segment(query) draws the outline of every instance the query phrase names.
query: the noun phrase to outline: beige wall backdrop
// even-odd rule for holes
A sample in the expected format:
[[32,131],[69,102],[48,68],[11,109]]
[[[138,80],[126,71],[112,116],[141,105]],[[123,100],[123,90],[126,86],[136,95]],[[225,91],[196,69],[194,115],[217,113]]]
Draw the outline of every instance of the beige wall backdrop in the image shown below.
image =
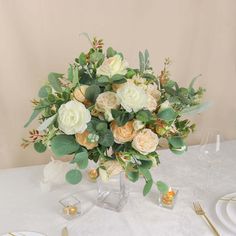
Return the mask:
[[138,66],[138,51],[147,48],[151,55],[151,63],[156,71],[160,71],[165,57],[169,57],[173,60],[172,71],[172,78],[177,80],[182,86],[187,86],[191,79],[200,73],[204,74],[197,83],[207,88],[206,100],[214,101],[214,106],[202,115],[198,115],[194,120],[197,122],[199,129],[218,129],[223,133],[226,139],[236,138],[236,95],[235,91],[236,83],[236,0],[230,0],[96,0],[7,0],[0,0],[0,120],[0,168],[5,168],[44,163],[48,160],[49,152],[42,155],[35,153],[32,147],[26,150],[20,149],[21,138],[27,134],[28,130],[24,130],[23,126],[31,112],[30,100],[37,95],[38,88],[47,78],[47,74],[52,71],[65,72],[68,65],[82,50],[87,50],[89,45],[86,39],[78,35],[82,32],[86,32],[92,36],[96,36],[104,39],[106,46],[112,45],[115,49],[122,51],[131,66]]

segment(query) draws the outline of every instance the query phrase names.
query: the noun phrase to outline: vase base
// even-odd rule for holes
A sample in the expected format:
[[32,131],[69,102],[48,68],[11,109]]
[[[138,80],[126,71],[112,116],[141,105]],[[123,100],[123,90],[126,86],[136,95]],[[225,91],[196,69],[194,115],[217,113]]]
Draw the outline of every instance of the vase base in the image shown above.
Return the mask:
[[127,202],[128,198],[128,195],[123,195],[119,192],[113,191],[105,191],[101,193],[100,193],[97,198],[97,205],[103,208],[104,208],[115,211],[119,212],[124,207]]

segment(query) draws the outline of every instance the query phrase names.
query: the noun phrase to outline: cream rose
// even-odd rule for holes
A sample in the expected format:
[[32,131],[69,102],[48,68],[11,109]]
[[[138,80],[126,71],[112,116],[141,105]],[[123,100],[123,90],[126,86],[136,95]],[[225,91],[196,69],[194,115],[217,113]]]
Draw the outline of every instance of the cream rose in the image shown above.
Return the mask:
[[97,97],[95,106],[96,110],[101,112],[110,111],[112,109],[117,109],[119,107],[120,103],[118,98],[114,92],[107,91],[107,92],[102,93]]
[[97,69],[97,75],[102,75],[106,76],[111,77],[116,74],[118,74],[125,75],[127,72],[126,67],[127,69],[128,64],[125,59],[123,61],[121,56],[117,54],[117,55],[114,56],[109,58],[105,59],[101,66]]
[[133,121],[129,121],[123,126],[119,127],[115,121],[113,121],[111,125],[111,130],[112,130],[115,142],[121,144],[127,142],[132,141],[136,133],[133,126]]
[[147,95],[148,97],[146,108],[150,111],[151,111],[151,112],[156,110],[157,106],[157,102],[155,98],[149,94]]
[[97,146],[98,146],[98,142],[97,141],[93,142],[89,142],[88,140],[88,136],[91,134],[86,130],[82,133],[79,133],[75,134],[76,139],[77,143],[78,143],[82,146],[86,147],[88,150],[92,149]]
[[156,151],[156,150],[159,140],[158,136],[154,132],[149,129],[144,129],[140,131],[139,131],[135,137],[134,138],[132,143],[132,147],[140,153],[145,155],[150,153]]
[[147,95],[143,89],[135,85],[130,83],[126,83],[125,85],[117,90],[117,97],[120,99],[122,107],[128,112],[134,111],[135,112],[136,112],[147,106]]
[[76,100],[80,102],[84,102],[86,100],[85,95],[85,93],[87,89],[89,86],[87,85],[82,85],[79,87],[75,88],[73,95]]
[[75,101],[70,101],[65,104],[61,105],[58,112],[58,121],[59,129],[65,133],[65,134],[70,135],[77,133],[81,133],[85,131],[87,127],[87,123],[91,120],[91,116],[90,113],[82,103]]

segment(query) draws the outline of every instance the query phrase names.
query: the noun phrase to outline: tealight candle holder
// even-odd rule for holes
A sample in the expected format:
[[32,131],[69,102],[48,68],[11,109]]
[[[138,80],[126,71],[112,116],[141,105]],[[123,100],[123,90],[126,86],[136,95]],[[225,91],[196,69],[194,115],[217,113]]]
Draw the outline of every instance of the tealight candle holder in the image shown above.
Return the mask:
[[158,205],[165,208],[172,209],[173,209],[174,206],[176,202],[176,199],[178,191],[177,189],[169,187],[168,191],[166,191],[168,192],[164,194],[160,192],[159,191],[158,201]]
[[62,216],[68,220],[74,219],[80,215],[81,215],[81,203],[78,199],[78,198],[72,195],[70,196],[65,198],[59,201],[59,202],[62,206],[62,210],[61,212]]

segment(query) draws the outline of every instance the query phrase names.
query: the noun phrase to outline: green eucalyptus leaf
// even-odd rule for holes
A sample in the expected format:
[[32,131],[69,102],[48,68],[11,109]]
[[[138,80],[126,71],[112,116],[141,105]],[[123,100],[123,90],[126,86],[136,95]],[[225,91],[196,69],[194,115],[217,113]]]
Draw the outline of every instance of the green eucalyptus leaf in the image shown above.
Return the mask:
[[40,98],[44,98],[48,97],[48,96],[52,91],[51,87],[47,85],[46,85],[42,87],[41,87],[38,93],[38,95]]
[[45,152],[47,147],[45,147],[47,146],[43,144],[42,141],[39,141],[34,143],[34,148],[37,152],[41,153]]
[[31,122],[44,110],[42,109],[35,109],[31,115],[29,119],[24,126],[24,128],[28,127]]
[[68,80],[72,82],[73,80],[73,68],[71,64],[68,69]]
[[110,47],[107,49],[106,56],[107,54],[107,58],[115,56],[117,53],[112,47]]
[[96,51],[90,55],[90,60],[92,63],[96,63],[104,60],[104,54],[100,52]]
[[78,67],[76,66],[73,71],[73,77],[72,84],[74,88],[78,83],[79,81],[79,74]]
[[111,79],[112,79],[113,83],[114,82],[124,79],[124,75],[118,74],[114,74],[116,75],[113,75]]
[[152,119],[152,113],[148,110],[141,110],[137,112],[136,115],[136,119],[137,119],[145,123],[150,122]]
[[139,172],[137,171],[128,171],[130,172],[126,172],[127,176],[130,181],[135,182],[139,179]]
[[187,107],[185,108],[181,111],[180,112],[179,114],[182,115],[194,115],[202,112],[209,108],[212,104],[211,102],[206,102],[204,103],[192,106]]
[[97,85],[92,85],[90,86],[86,89],[85,96],[88,100],[94,103],[95,103],[96,99],[100,93],[101,91],[99,86]]
[[98,82],[101,83],[109,83],[110,82],[109,77],[105,76],[102,76],[98,78]]
[[145,69],[145,60],[142,52],[139,52],[139,62],[140,70],[142,73]]
[[167,184],[161,181],[157,181],[156,185],[157,185],[158,190],[163,194],[166,194],[168,192],[169,188]]
[[81,53],[79,57],[79,64],[83,66],[86,65],[86,57],[85,53]]
[[145,196],[149,193],[151,189],[153,184],[153,180],[151,179],[152,180],[148,180],[145,185],[143,189],[143,196]]
[[169,107],[170,108],[167,108],[159,112],[158,112],[157,116],[158,118],[167,122],[169,122],[175,120],[176,116],[177,118],[177,113],[175,112],[173,108]]
[[79,183],[81,181],[82,177],[82,176],[81,172],[77,169],[73,169],[69,171],[68,171],[66,175],[66,179],[68,183],[69,181],[69,183],[74,185]]
[[101,133],[99,137],[98,143],[103,146],[108,147],[112,146],[114,143],[114,139],[113,134],[110,130],[106,130],[106,132]]
[[60,78],[62,78],[63,74],[55,73],[51,72],[48,76],[48,80],[51,85],[55,91],[60,92],[58,93],[62,92],[61,83],[59,79]]
[[76,154],[74,158],[73,162],[77,163],[80,169],[84,169],[87,168],[88,164],[88,153],[86,149],[83,149],[81,152],[77,153]]
[[187,149],[187,146],[181,137],[177,136],[172,136],[174,137],[171,137],[168,139],[169,147],[172,152],[176,154],[180,154],[184,153]]
[[136,74],[134,70],[130,69],[129,69],[126,75],[126,77],[130,79],[131,78]]
[[72,135],[61,134],[56,136],[51,140],[51,148],[54,154],[58,157],[62,157],[62,156],[76,152],[80,147],[80,145],[75,141],[75,137]]

